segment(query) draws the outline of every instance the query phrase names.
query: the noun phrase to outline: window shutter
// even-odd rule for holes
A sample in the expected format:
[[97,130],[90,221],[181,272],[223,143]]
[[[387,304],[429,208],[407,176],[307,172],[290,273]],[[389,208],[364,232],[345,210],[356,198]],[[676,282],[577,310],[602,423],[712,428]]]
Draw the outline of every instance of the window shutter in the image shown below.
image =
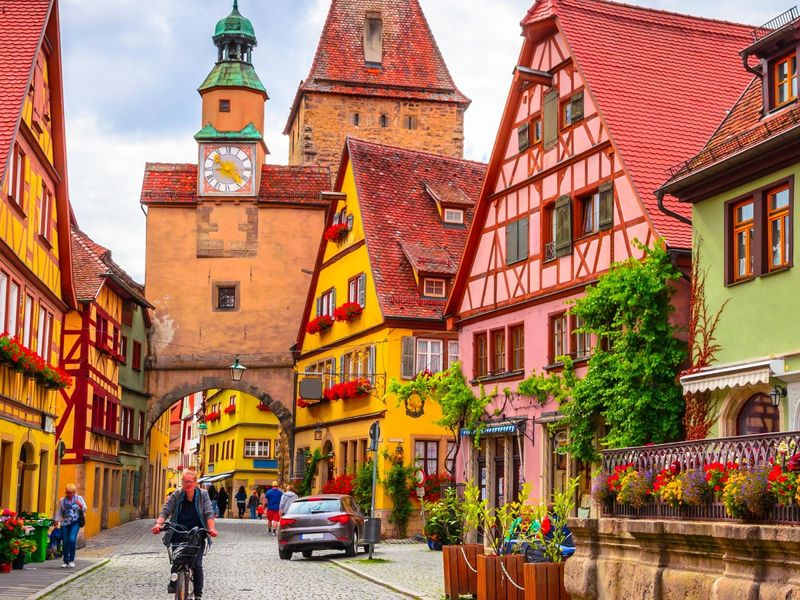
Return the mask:
[[518,128],[518,148],[520,152],[524,151],[528,148],[530,144],[529,139],[529,129],[530,127],[528,123],[526,123]]
[[602,230],[608,229],[613,226],[614,216],[614,207],[613,182],[608,182],[600,186],[599,192],[600,194],[599,205],[599,229]]
[[518,251],[517,256],[518,260],[528,259],[529,253],[529,217],[527,216],[518,221],[518,241],[517,245]]
[[366,274],[361,274],[358,279],[358,302],[361,307],[365,307],[366,301]]
[[571,201],[570,197],[565,195],[560,197],[555,204],[556,231],[555,250],[557,256],[562,256],[571,252],[572,233],[571,210]]
[[402,338],[402,351],[401,374],[401,379],[413,379],[415,374],[415,348],[416,342],[415,337],[407,336]]
[[334,214],[333,221],[333,225],[336,225],[340,223],[340,214],[341,213],[337,212]]
[[512,264],[518,260],[517,252],[518,244],[518,230],[519,222],[515,221],[506,224],[506,264]]
[[348,215],[346,220],[348,229],[352,231],[354,222],[354,217],[351,213],[350,215]]
[[582,91],[572,96],[571,100],[572,110],[572,122],[574,123],[583,119],[584,113],[584,95]]
[[318,318],[321,314],[321,310],[322,300],[321,296],[320,296],[316,298],[316,315]]
[[543,110],[543,140],[545,151],[556,144],[558,133],[558,91],[554,90],[545,94]]
[[331,304],[330,308],[329,313],[332,317],[333,313],[333,312],[337,305],[336,302],[336,290],[334,287],[331,291],[331,297],[330,295],[331,301],[330,299]]
[[339,359],[339,372],[340,382],[344,382],[345,380],[345,355],[341,355]]
[[371,384],[374,385],[376,378],[376,348],[374,345],[369,347],[368,352],[368,377]]

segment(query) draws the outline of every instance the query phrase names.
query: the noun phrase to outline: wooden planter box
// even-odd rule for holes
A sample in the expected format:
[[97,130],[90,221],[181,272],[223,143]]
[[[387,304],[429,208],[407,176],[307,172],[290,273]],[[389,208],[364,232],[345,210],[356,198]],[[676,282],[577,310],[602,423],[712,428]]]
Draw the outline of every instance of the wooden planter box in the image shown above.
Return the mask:
[[463,544],[465,545],[443,546],[442,551],[445,592],[446,597],[452,600],[458,600],[461,595],[477,595],[477,557],[484,554],[484,547],[479,544]]
[[525,563],[524,568],[524,574],[525,600],[570,600],[564,586],[565,563],[561,563]]
[[[477,578],[478,582],[477,591],[477,600],[525,600],[524,579],[524,557],[520,555],[497,556],[479,555],[478,560]],[[501,562],[506,569],[504,574]],[[509,581],[509,576],[513,582]]]

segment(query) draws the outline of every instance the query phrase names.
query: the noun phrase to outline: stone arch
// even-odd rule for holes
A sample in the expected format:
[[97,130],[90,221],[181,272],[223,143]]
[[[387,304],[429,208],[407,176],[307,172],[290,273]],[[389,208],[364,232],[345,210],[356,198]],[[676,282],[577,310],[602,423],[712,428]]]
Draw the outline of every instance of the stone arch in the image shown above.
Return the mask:
[[[739,414],[743,406],[755,395],[761,393],[769,395],[771,387],[767,384],[750,385],[728,389],[724,391],[724,396],[721,400],[720,404],[719,419],[720,428],[719,437],[731,437],[737,435],[737,423]],[[784,424],[784,409],[783,404],[779,407],[779,423]]]
[[16,509],[19,512],[30,512],[35,510],[35,505],[34,501],[38,492],[35,488],[36,477],[35,476],[38,469],[38,450],[34,442],[30,440],[22,443],[19,448],[17,456],[17,488],[13,491],[15,499]]

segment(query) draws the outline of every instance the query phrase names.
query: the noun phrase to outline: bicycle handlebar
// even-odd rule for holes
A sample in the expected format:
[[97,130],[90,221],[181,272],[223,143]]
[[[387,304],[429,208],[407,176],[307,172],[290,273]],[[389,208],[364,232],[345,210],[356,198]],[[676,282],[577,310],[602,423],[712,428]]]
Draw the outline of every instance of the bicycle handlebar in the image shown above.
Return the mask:
[[176,532],[181,533],[189,533],[193,531],[198,531],[202,533],[210,533],[204,528],[200,527],[196,527],[189,529],[179,524],[175,524],[167,522],[161,524],[161,532],[171,529]]

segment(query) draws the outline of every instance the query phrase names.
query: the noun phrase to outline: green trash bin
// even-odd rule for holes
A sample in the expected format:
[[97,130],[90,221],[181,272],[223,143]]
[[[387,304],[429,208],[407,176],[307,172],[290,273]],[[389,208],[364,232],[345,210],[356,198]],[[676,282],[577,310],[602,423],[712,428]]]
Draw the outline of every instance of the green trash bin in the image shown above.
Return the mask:
[[33,531],[30,536],[36,544],[37,548],[30,556],[30,562],[40,563],[45,561],[47,557],[47,548],[49,540],[49,530],[53,523],[51,519],[39,519],[26,523],[33,527]]

